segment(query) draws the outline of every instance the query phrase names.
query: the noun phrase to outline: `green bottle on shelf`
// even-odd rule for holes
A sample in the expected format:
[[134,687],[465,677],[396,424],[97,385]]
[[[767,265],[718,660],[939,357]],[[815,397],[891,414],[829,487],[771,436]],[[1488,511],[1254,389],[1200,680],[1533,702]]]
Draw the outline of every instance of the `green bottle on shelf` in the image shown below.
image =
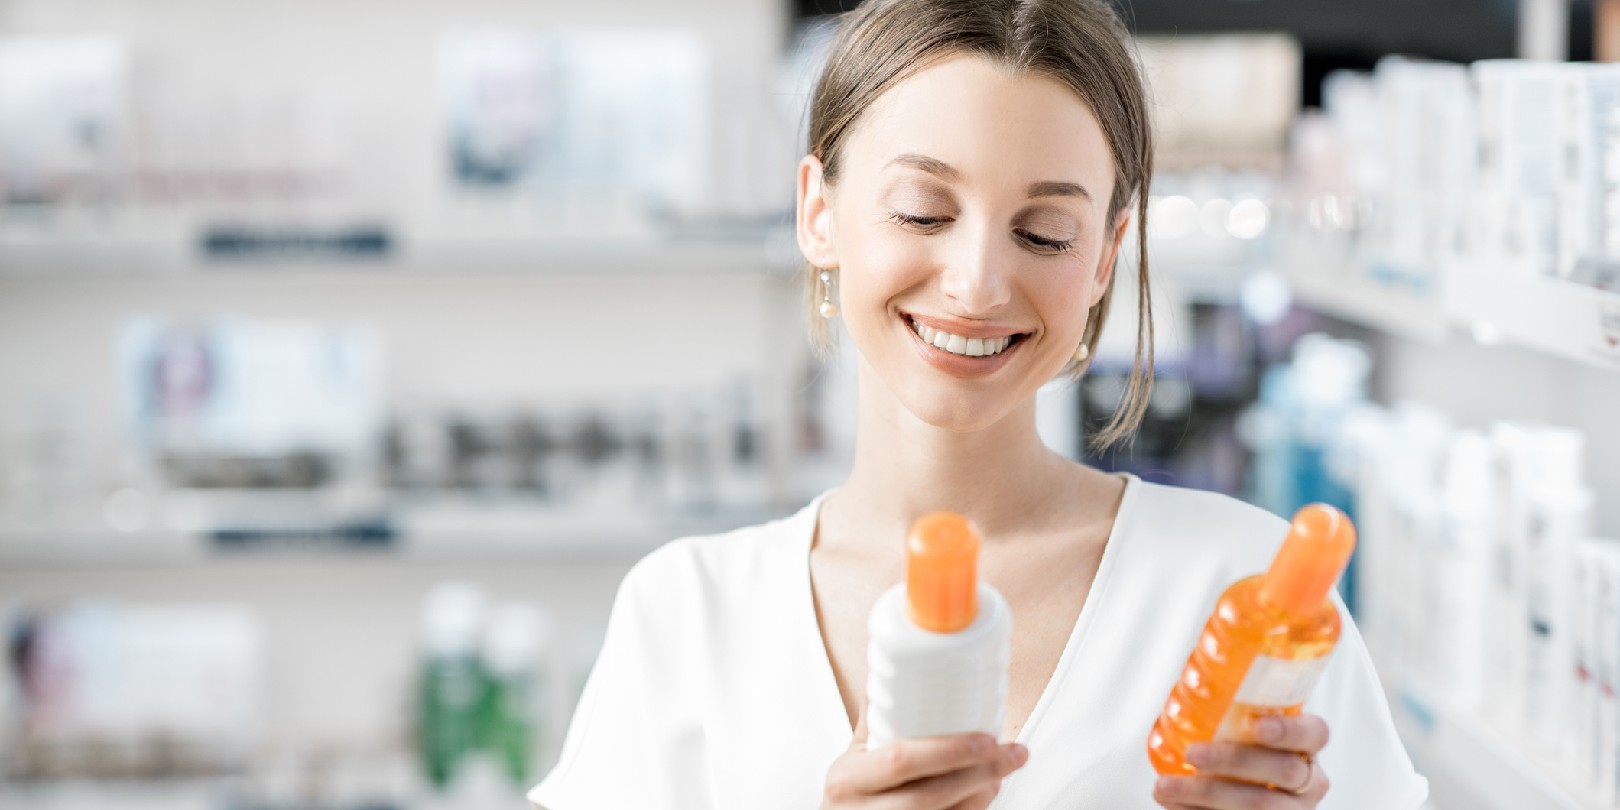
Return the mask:
[[418,674],[417,719],[418,752],[429,784],[442,791],[453,781],[464,759],[480,745],[483,709],[487,702],[488,676],[479,658],[479,645],[488,599],[478,587],[465,582],[446,582],[435,587],[424,602],[422,648]]
[[492,614],[484,641],[483,660],[488,681],[482,715],[482,746],[492,754],[516,786],[528,785],[536,758],[536,744],[543,726],[543,679],[540,665],[546,630],[546,617],[538,607],[520,603],[501,604]]

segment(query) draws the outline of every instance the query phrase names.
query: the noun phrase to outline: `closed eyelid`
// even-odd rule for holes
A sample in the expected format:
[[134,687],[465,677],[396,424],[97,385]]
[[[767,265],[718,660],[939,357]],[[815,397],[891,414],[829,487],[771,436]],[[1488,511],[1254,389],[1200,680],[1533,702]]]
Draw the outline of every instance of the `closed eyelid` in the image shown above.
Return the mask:
[[1015,227],[1035,230],[1050,238],[1061,239],[1071,239],[1077,237],[1084,229],[1081,223],[1068,216],[1051,212],[1046,213],[1035,213],[1022,215],[1015,220]]
[[945,189],[931,184],[901,183],[890,186],[884,195],[884,199],[889,205],[915,208],[952,209],[956,207],[956,198]]

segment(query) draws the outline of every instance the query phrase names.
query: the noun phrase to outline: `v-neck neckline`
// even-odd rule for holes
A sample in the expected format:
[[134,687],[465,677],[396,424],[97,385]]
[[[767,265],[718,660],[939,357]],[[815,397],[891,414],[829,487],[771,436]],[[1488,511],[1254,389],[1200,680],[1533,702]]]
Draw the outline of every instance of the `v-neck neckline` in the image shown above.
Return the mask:
[[[817,716],[827,716],[828,736],[837,738],[838,746],[846,745],[853,733],[816,609],[810,558],[819,524],[820,510],[832,489],[816,497],[804,510],[806,516],[799,528],[797,555],[803,567],[797,601],[804,620],[798,623],[815,651],[814,698]],[[1078,656],[1078,651],[1093,624],[1117,558],[1120,531],[1143,483],[1135,475],[1124,474],[1125,484],[1094,576],[1060,656],[1035,705],[1017,733],[1015,741],[1026,745],[1055,698],[1057,689]]]

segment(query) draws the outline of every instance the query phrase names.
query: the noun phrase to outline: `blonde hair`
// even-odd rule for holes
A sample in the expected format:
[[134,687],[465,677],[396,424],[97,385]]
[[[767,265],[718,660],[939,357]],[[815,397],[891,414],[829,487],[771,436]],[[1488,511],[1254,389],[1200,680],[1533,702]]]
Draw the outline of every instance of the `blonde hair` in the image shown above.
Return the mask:
[[[985,57],[1011,69],[1047,75],[1069,86],[1093,110],[1108,143],[1116,176],[1106,221],[1112,224],[1127,205],[1135,204],[1139,285],[1137,345],[1125,396],[1106,427],[1091,440],[1098,450],[1121,441],[1135,431],[1147,408],[1153,361],[1153,332],[1146,246],[1148,187],[1152,176],[1153,154],[1147,97],[1127,31],[1107,0],[869,0],[846,16],[810,103],[808,151],[823,164],[823,183],[830,187],[837,182],[842,144],[863,112],[885,91],[944,56],[966,53]],[[832,343],[826,322],[815,313],[821,301],[819,268],[807,267],[812,344],[824,356]],[[1119,259],[1103,297],[1091,309],[1082,340],[1093,356],[1110,307]],[[1072,361],[1063,374],[1078,378],[1087,365]]]

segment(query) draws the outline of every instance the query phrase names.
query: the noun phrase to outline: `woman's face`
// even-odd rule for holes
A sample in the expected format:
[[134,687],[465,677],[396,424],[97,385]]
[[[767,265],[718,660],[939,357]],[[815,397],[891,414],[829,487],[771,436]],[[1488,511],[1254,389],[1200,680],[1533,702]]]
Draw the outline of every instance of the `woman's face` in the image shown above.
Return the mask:
[[1106,221],[1115,175],[1105,136],[1088,106],[1069,87],[1042,75],[1013,73],[979,56],[955,56],[936,63],[891,88],[865,111],[845,141],[835,187],[822,186],[819,161],[807,157],[800,171],[799,239],[806,256],[818,267],[837,267],[837,303],[865,365],[906,409],[930,424],[963,432],[987,427],[1032,400],[1038,388],[1062,370],[1079,345],[1089,309],[1104,294],[1126,220]]

